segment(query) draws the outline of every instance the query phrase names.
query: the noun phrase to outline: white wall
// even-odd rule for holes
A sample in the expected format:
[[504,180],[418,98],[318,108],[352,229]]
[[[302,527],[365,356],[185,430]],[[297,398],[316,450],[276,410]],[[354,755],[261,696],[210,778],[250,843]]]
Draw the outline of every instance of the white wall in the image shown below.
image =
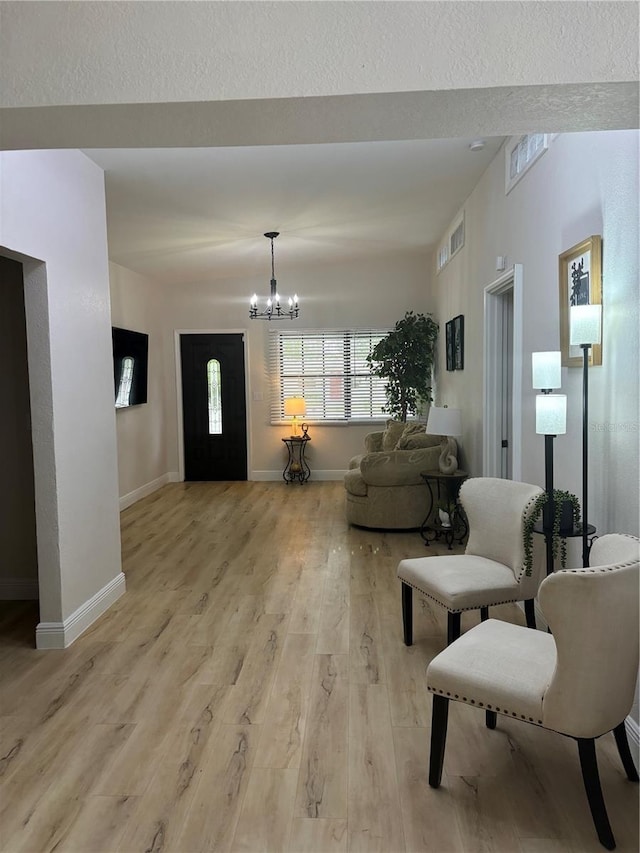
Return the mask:
[[[558,255],[592,234],[603,235],[603,365],[590,369],[590,488],[590,519],[601,533],[615,531],[638,534],[639,433],[638,390],[638,132],[567,134],[556,137],[549,149],[505,198],[504,191],[504,153],[499,153],[465,204],[466,241],[463,250],[433,279],[432,297],[441,324],[460,312],[465,315],[465,371],[440,374],[439,397],[463,409],[465,429],[463,440],[469,470],[478,475],[482,469],[482,370],[483,288],[497,278],[495,256],[506,255],[510,264],[524,264],[524,345],[522,436],[523,480],[544,483],[543,439],[534,432],[535,393],[531,387],[531,352],[559,349]],[[568,395],[568,435],[556,438],[555,485],[581,495],[582,369],[564,369],[562,392]]]
[[36,492],[36,510],[40,588],[41,623],[60,623],[120,576],[121,568],[114,407],[104,183],[102,170],[77,150],[0,153],[0,176],[2,187],[0,244],[24,260],[27,325]]
[[[276,323],[248,319],[248,301],[254,291],[263,296],[268,294],[270,272],[266,258],[264,277],[241,282],[220,280],[166,288],[166,317],[165,356],[169,372],[167,379],[167,421],[169,449],[168,467],[172,471],[178,471],[178,441],[177,424],[180,411],[176,401],[173,330],[243,330],[247,331],[249,392],[263,392],[263,402],[250,401],[250,477],[268,476],[264,472],[281,472],[284,465],[282,438],[290,429],[269,424],[268,332]],[[421,253],[392,254],[367,261],[302,268],[287,267],[279,263],[276,249],[276,273],[281,294],[297,292],[300,298],[300,319],[293,321],[279,321],[280,327],[307,329],[338,328],[391,328],[408,310],[429,311],[428,295],[430,255]],[[377,426],[312,426],[309,433],[312,438],[309,454],[312,470],[325,476],[337,476],[346,469],[351,456],[362,451],[364,435]]]
[[116,410],[120,506],[127,505],[142,496],[147,486],[167,479],[167,440],[164,396],[166,392],[163,337],[164,289],[151,280],[114,263],[109,264],[112,325],[149,334],[148,399],[147,404]]
[[[460,312],[465,315],[465,369],[461,372],[439,372],[439,399],[462,408],[465,430],[462,440],[469,469],[474,475],[482,474],[483,332],[483,289],[500,275],[495,270],[496,255],[507,255],[508,264],[524,264],[524,345],[522,424],[522,480],[544,485],[544,438],[535,434],[535,393],[531,387],[531,352],[559,349],[558,255],[594,233],[603,237],[603,364],[589,370],[589,518],[599,533],[622,532],[639,535],[639,414],[639,214],[638,205],[640,133],[633,131],[561,134],[508,195],[504,195],[504,151],[499,153],[465,204],[466,246],[431,283],[434,309],[441,324]],[[568,397],[567,435],[555,439],[555,485],[582,496],[582,369],[562,368],[562,390]],[[578,539],[570,541],[569,558],[580,564],[580,548]],[[639,714],[637,692],[631,715],[637,724]],[[441,343],[440,360],[444,364],[444,347]]]

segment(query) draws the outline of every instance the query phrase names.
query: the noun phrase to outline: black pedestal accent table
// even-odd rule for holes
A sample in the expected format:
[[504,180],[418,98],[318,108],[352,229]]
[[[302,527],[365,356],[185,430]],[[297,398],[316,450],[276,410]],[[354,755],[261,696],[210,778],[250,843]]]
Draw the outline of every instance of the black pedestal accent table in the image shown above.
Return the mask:
[[307,443],[311,440],[306,434],[302,436],[293,436],[282,438],[288,450],[288,460],[283,473],[283,478],[287,484],[297,481],[303,485],[310,477],[311,471],[305,457],[305,451]]
[[[585,555],[583,550],[583,559],[586,557],[588,564],[588,555],[596,535],[596,526],[587,523],[586,534],[585,538],[582,523],[578,526],[574,526],[571,531],[561,529],[558,536],[563,539],[579,537],[588,539],[588,549]],[[549,548],[553,531],[544,527],[542,520],[539,520],[533,527],[534,532],[545,536],[546,543]],[[547,565],[547,576],[554,570]]]
[[[427,547],[431,541],[443,536],[449,550],[452,550],[452,544],[455,539],[461,544],[468,533],[468,524],[464,513],[458,502],[458,496],[461,484],[468,478],[468,473],[459,470],[451,474],[445,474],[439,471],[424,471],[419,474],[429,487],[430,505],[421,527],[420,533]],[[438,514],[438,505],[444,502],[447,506],[450,522],[448,526],[441,521]]]

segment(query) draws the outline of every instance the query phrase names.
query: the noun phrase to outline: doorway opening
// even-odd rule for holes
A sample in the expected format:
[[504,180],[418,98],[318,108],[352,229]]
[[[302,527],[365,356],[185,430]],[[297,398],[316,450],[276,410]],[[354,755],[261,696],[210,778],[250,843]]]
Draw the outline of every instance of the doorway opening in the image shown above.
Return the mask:
[[35,499],[35,482],[31,428],[31,413],[23,263],[0,255],[0,401],[0,446],[4,448],[0,497],[0,632],[1,640],[32,646],[39,617],[39,596]]
[[523,265],[516,264],[499,278],[484,289],[484,395],[483,476],[520,480],[522,467],[521,450],[522,360],[523,318]]

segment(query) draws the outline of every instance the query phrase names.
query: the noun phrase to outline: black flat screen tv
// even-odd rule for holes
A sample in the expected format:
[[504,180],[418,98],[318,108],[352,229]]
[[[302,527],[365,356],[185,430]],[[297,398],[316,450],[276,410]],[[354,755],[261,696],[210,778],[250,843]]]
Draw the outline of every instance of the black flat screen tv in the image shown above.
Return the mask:
[[112,327],[114,374],[115,403],[116,409],[147,403],[148,351],[148,334]]

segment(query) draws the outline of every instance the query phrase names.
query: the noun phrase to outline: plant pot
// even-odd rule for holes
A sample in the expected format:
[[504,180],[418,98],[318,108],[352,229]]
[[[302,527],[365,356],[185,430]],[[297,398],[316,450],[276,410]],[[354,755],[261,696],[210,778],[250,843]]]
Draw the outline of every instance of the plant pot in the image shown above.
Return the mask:
[[[573,531],[574,524],[573,507],[571,501],[563,501],[561,508],[559,536],[569,536]],[[543,508],[543,530],[548,531],[553,530],[553,518],[551,514],[551,506],[547,503]]]

